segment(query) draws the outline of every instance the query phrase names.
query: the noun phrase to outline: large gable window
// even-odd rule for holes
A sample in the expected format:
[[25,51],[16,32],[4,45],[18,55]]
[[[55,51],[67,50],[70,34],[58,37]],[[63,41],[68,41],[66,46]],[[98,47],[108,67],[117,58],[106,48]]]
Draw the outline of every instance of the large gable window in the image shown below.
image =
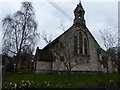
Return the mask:
[[84,34],[86,33],[81,31],[77,33],[74,38],[74,54],[88,54],[88,39],[86,34]]

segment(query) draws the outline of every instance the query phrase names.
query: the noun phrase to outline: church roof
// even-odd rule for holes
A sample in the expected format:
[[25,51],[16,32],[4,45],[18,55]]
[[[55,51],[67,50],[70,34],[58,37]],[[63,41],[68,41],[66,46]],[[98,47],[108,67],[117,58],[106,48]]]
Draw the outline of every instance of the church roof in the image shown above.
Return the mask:
[[53,46],[58,42],[59,42],[58,39],[70,30],[73,26],[71,26],[71,27],[59,36],[50,43],[46,45],[43,49],[47,49]]
[[50,50],[46,50],[42,49],[43,50],[39,49],[37,52],[39,55],[39,59],[38,60],[42,61],[40,60],[47,61],[52,61],[53,60],[53,56],[51,51]]

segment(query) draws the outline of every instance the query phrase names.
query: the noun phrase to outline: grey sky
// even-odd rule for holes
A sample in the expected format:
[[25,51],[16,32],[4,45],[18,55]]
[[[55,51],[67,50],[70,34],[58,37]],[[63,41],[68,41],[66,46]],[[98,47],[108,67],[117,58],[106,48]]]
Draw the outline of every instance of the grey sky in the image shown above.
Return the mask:
[[[86,24],[88,28],[91,32],[100,45],[102,45],[102,43],[100,39],[99,30],[99,29],[103,30],[104,29],[108,30],[112,33],[114,33],[119,28],[115,28],[113,27],[118,27],[118,3],[116,2],[83,2],[82,0],[82,4],[85,10],[85,16]],[[61,34],[64,32],[58,28],[60,25],[62,21],[64,26],[65,26],[66,30],[73,24],[73,20],[70,20],[58,11],[51,5],[46,1],[48,0],[44,0],[44,2],[33,2],[33,6],[35,10],[36,18],[36,20],[38,24],[38,32],[42,32],[43,30],[41,29],[44,29],[47,34],[52,35],[53,39],[53,40]],[[21,5],[21,2],[1,2],[0,5],[1,12],[0,13],[0,21],[7,15],[12,14],[16,11],[20,9]],[[55,2],[58,6],[62,8],[68,15],[74,19],[74,16],[73,11],[76,7],[78,3],[78,0],[74,1],[75,0],[70,0],[70,2],[69,3],[68,0],[65,2]],[[46,45],[44,41],[40,40],[38,40],[38,45],[41,49],[42,48]],[[1,27],[0,29],[2,30]],[[1,35],[1,30],[0,33]],[[54,1],[56,0],[52,0]],[[0,24],[1,26],[1,22]],[[113,29],[110,29],[111,28]]]

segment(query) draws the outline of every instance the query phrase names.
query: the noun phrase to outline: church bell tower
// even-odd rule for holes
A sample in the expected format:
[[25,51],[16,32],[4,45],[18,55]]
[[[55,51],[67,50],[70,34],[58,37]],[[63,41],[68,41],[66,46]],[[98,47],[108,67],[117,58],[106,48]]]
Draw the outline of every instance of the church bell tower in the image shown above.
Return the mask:
[[81,1],[77,6],[75,10],[74,11],[75,18],[74,21],[74,25],[79,26],[85,26],[85,22],[84,18],[85,12],[81,4]]

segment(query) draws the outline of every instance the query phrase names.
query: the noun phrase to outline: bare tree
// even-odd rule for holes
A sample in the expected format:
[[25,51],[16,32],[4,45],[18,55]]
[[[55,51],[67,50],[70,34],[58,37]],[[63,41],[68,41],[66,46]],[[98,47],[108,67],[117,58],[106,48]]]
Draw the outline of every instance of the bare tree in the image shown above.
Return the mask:
[[115,58],[115,54],[114,56],[111,54],[112,52],[115,53],[116,52],[117,54],[117,50],[116,50],[118,46],[118,39],[117,32],[111,33],[107,30],[102,30],[104,31],[100,30],[99,30],[103,44],[107,52],[110,56],[114,57],[114,60]]
[[37,24],[35,20],[33,19],[35,18],[34,13],[35,15],[33,7],[31,2],[23,2],[22,5],[21,10],[20,10],[16,12],[12,15],[10,15],[6,17],[2,20],[4,33],[3,40],[3,42],[2,53],[6,53],[11,55],[12,54],[17,56],[16,67],[16,69],[20,60],[19,61],[19,57],[21,53],[26,47],[30,49],[32,53],[34,51],[34,47],[36,42],[37,32]]
[[[111,32],[105,29],[103,31],[102,30],[99,30],[101,36],[101,40],[102,40],[104,48],[105,47],[107,53],[106,56],[103,59],[105,66],[106,70],[108,74],[108,81],[109,81],[109,65],[108,66],[109,56],[111,59],[112,60],[112,63],[115,63],[116,62],[116,53],[113,51],[114,47],[117,47],[118,44],[117,45],[118,37],[117,37],[117,33],[115,32],[113,33],[110,32]],[[116,65],[112,65],[116,67]],[[110,56],[111,56],[111,57]]]
[[65,26],[63,24],[63,20],[61,20],[60,26],[58,28],[64,32],[66,31]]
[[[71,35],[68,39],[68,37],[67,35],[68,40],[63,39],[63,41],[58,43],[57,42],[57,46],[56,44],[54,49],[51,49],[51,50],[54,56],[55,55],[56,57],[56,54],[61,62],[62,62],[66,69],[67,73],[68,77],[69,75],[69,79],[70,81],[70,77],[72,73],[72,69],[79,64],[78,62],[74,60],[73,52],[71,51],[71,47],[69,46],[71,41],[73,44],[72,36],[74,36],[75,33],[73,33],[73,35]],[[47,44],[51,43],[52,42],[52,38],[50,37],[53,35],[48,36],[46,32],[44,30],[43,33],[40,35],[42,38],[46,43]],[[63,31],[65,32],[65,26],[64,28],[63,23],[62,25],[61,23],[59,28]]]
[[[52,37],[51,33],[49,36],[44,29],[41,30],[43,30],[39,37],[47,44],[51,43],[53,38]],[[65,26],[63,24],[63,20],[61,20],[60,26],[58,28],[64,32],[65,32]]]
[[44,40],[46,44],[48,44],[52,42],[52,35],[48,35],[45,31],[44,29],[42,33],[40,36],[43,40],[43,42]]
[[[61,62],[62,61],[67,71],[68,75],[70,75],[72,71],[73,68],[79,64],[78,62],[74,62],[76,61],[72,58],[74,58],[72,54],[71,56],[71,49],[69,45],[70,45],[70,41],[72,41],[72,35],[69,39],[68,37],[68,40],[65,40],[65,39],[61,42],[60,42],[55,46],[57,47],[53,49],[55,50],[51,50],[52,52],[53,53],[60,57],[61,60],[62,58]],[[52,35],[48,35],[45,31],[45,30],[42,31],[44,32],[40,35],[42,39],[47,43],[45,44],[48,44],[52,42]],[[65,32],[65,25],[64,27],[63,22],[61,22],[59,29],[60,29]],[[60,51],[62,54],[62,56],[60,56]],[[74,34],[73,35],[74,37]]]
[[[61,54],[58,52],[62,52],[62,57],[64,57],[64,61],[63,59],[62,61],[67,70],[68,75],[71,75],[72,69],[79,64],[78,62],[74,60],[74,58],[72,50],[70,46],[70,43],[73,43],[72,37],[73,37],[75,33],[73,33],[69,38],[67,35],[68,39],[68,40],[63,39],[63,41],[58,43],[60,44],[59,45],[56,51],[55,51],[58,56]],[[60,29],[65,32],[66,30],[65,29],[65,25],[64,27],[63,22],[62,20],[59,28]],[[61,59],[62,59],[62,58],[61,57]]]
[[64,68],[65,66],[67,77],[68,75],[68,80],[70,81],[68,81],[71,85],[71,77],[73,68],[77,66],[79,64],[81,64],[79,62],[75,61],[73,54],[73,52],[71,48],[70,43],[72,40],[71,36],[70,38],[66,39],[68,40],[62,39],[64,40],[60,42],[60,41],[57,43],[56,48],[55,46],[53,50],[52,51],[54,56],[55,54],[56,58],[57,59],[61,61],[61,65],[62,63]]
[[[71,45],[69,44],[73,43],[72,37],[76,34],[74,33],[73,32],[69,38],[67,35],[64,35],[64,38],[66,38],[61,40],[63,41],[59,41],[59,39],[57,45],[54,45],[56,46],[52,49],[51,50],[53,54],[53,56],[54,54],[56,58],[54,58],[60,60],[65,68],[67,73],[66,73],[68,76],[68,80],[70,81],[68,81],[71,85],[71,77],[73,68],[80,64],[80,62],[76,61],[75,61],[73,53],[73,50],[71,49]],[[63,31],[65,32],[65,28],[62,23],[59,28]]]
[[103,44],[106,50],[108,50],[109,49],[117,46],[118,36],[117,38],[117,33],[116,32],[112,33],[111,34],[108,30],[104,29],[103,31],[101,30],[99,30]]
[[[59,57],[61,55],[61,58],[60,58],[64,65],[69,75],[70,74],[71,74],[73,68],[79,64],[78,62],[74,60],[74,56],[71,54],[73,53],[70,47],[70,43],[71,39],[70,37],[69,40],[65,41],[64,40],[61,42],[59,42],[58,47],[57,47],[55,52]],[[60,54],[60,53],[61,53],[62,54]]]

